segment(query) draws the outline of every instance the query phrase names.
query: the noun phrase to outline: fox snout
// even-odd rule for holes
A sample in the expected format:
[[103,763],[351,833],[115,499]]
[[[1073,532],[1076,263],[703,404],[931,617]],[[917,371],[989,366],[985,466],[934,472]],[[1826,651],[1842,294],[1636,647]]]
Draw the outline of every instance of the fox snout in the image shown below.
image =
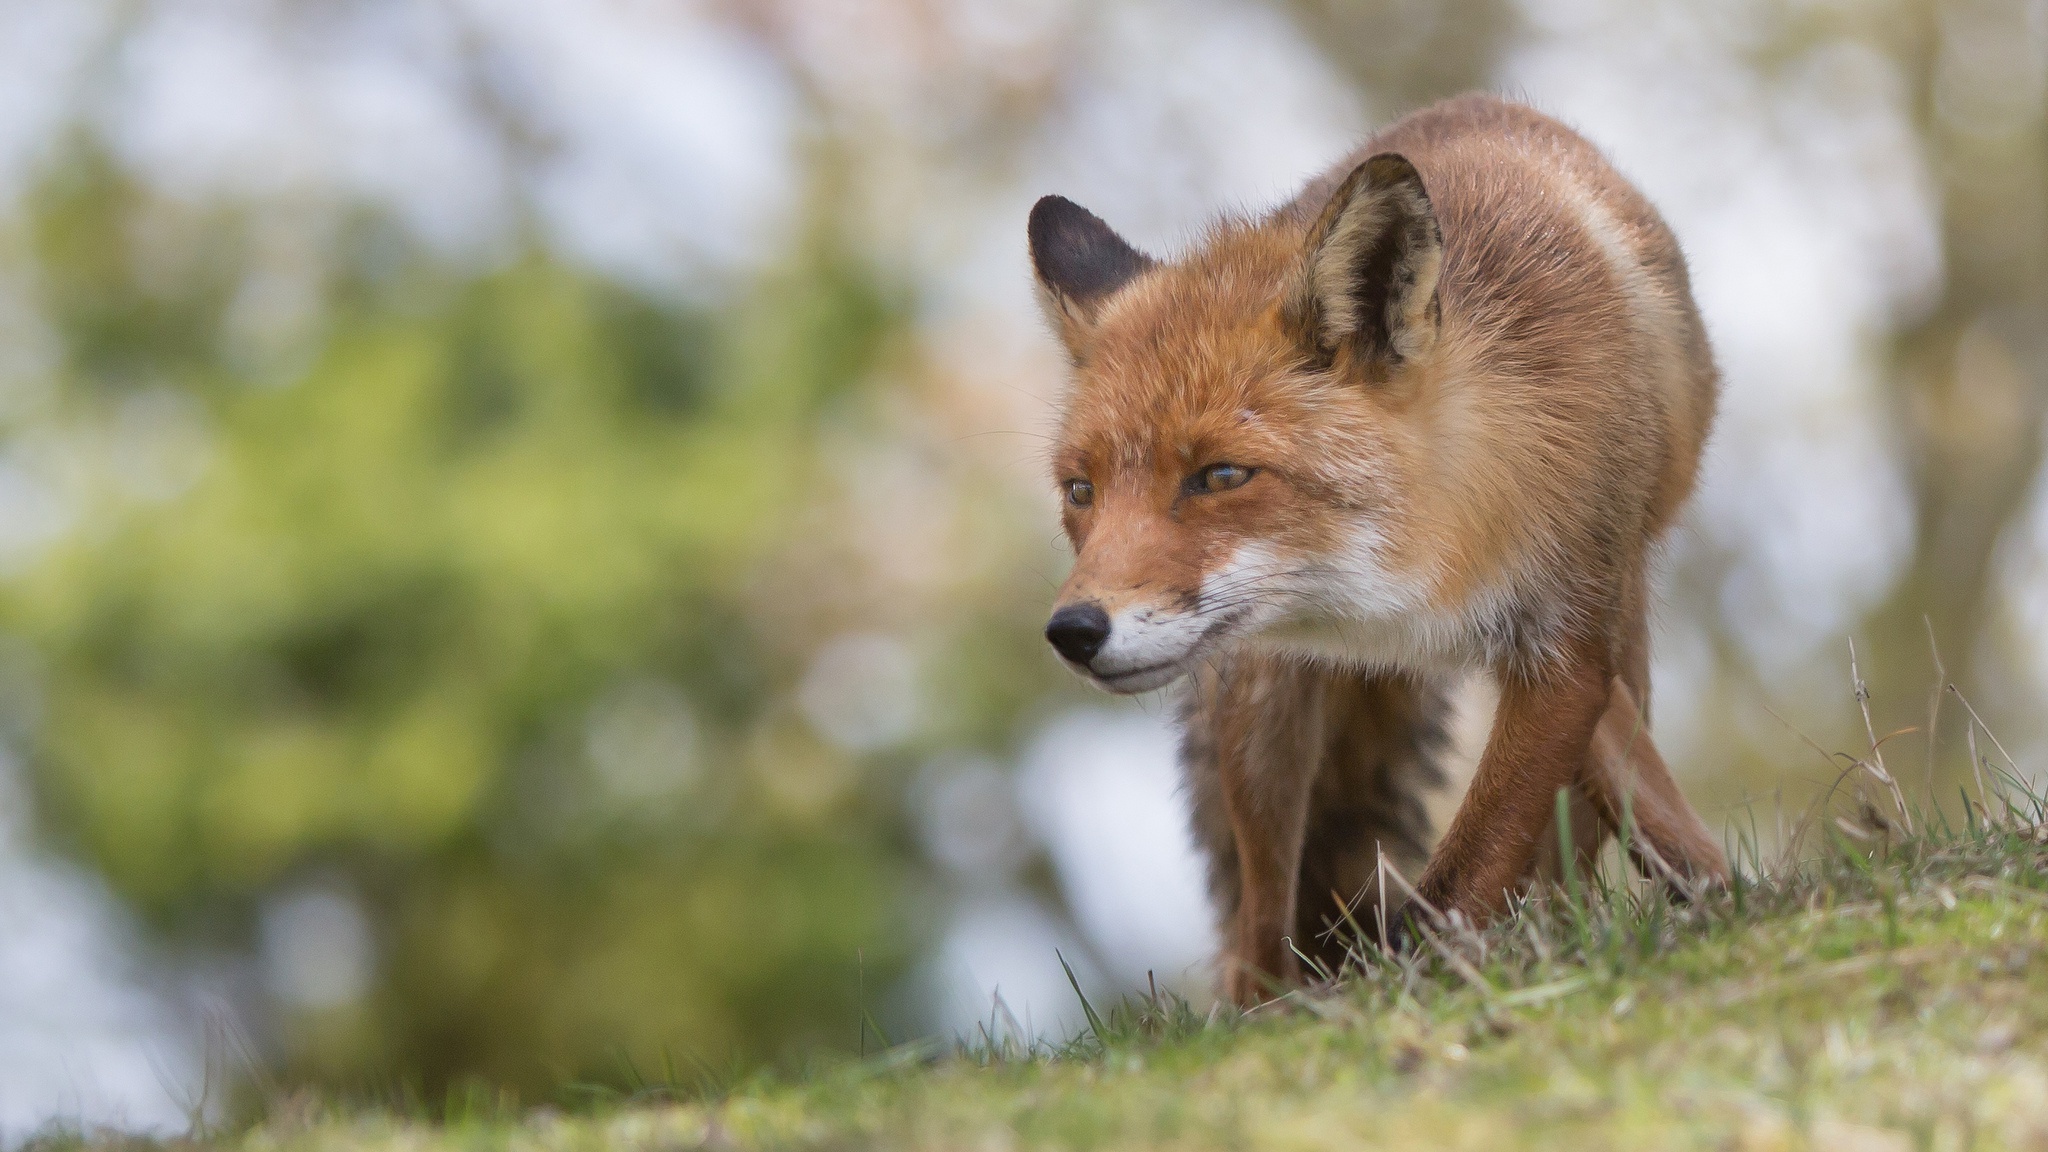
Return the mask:
[[1162,687],[1180,676],[1211,634],[1210,623],[1199,612],[1181,611],[1162,604],[1119,604],[1113,608],[1094,598],[1082,598],[1063,604],[1054,611],[1045,629],[1046,638],[1065,661],[1105,689],[1121,694],[1133,694]]
[[1112,626],[1109,616],[1098,603],[1088,601],[1062,607],[1054,612],[1045,629],[1046,638],[1061,656],[1070,662],[1085,667],[1089,666],[1110,635]]

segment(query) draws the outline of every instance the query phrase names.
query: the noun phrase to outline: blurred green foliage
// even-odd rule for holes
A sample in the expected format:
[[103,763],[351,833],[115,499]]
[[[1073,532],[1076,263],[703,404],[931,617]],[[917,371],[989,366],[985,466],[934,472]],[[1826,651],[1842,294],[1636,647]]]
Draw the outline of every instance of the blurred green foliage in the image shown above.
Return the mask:
[[40,294],[64,358],[50,422],[79,443],[151,458],[186,449],[201,459],[154,490],[89,494],[76,529],[4,590],[4,626],[35,653],[43,701],[31,761],[47,824],[171,938],[207,948],[251,947],[263,899],[297,885],[338,885],[361,901],[374,932],[380,978],[362,1002],[287,1014],[279,1042],[286,1075],[375,1089],[402,1075],[427,1088],[471,1075],[536,1093],[680,1060],[755,1061],[796,1049],[856,1043],[858,984],[884,988],[916,946],[914,862],[898,814],[898,776],[847,773],[801,723],[769,707],[803,655],[756,631],[745,602],[820,483],[816,428],[854,403],[907,316],[905,300],[817,231],[766,288],[715,313],[641,296],[529,253],[467,279],[396,247],[372,219],[351,221],[320,281],[317,323],[287,384],[246,368],[221,335],[251,262],[248,220],[152,199],[86,148],[40,189],[31,216]]

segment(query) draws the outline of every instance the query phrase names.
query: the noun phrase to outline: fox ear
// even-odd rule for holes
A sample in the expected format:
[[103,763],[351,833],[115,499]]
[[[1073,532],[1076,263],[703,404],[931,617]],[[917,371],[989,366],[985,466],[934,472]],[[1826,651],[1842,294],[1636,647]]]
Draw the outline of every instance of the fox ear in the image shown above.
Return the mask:
[[1397,153],[1380,153],[1359,164],[1336,190],[1309,234],[1302,276],[1288,312],[1303,339],[1325,357],[1348,345],[1359,357],[1394,364],[1426,354],[1435,344],[1439,322],[1437,284],[1442,262],[1442,236],[1431,202],[1414,165]]
[[1060,196],[1044,196],[1034,205],[1028,223],[1029,244],[1043,306],[1071,355],[1079,361],[1103,305],[1132,279],[1155,265],[1155,260],[1132,247],[1099,218],[1077,204]]

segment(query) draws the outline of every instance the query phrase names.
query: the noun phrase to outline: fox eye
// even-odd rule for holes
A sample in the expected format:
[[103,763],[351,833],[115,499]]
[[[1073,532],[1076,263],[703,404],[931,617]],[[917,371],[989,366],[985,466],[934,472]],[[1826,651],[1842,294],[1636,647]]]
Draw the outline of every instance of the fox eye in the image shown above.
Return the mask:
[[1093,504],[1094,488],[1090,481],[1076,478],[1066,481],[1064,486],[1066,498],[1069,504],[1076,507],[1087,507]]
[[1249,481],[1255,470],[1247,467],[1227,463],[1208,466],[1189,476],[1184,485],[1185,490],[1192,494],[1216,493],[1239,487]]

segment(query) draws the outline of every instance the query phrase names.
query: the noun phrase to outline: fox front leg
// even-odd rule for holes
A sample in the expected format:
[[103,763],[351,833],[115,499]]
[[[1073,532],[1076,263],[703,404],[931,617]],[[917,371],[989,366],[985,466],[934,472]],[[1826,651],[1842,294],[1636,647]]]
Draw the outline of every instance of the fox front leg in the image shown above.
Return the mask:
[[1714,885],[1728,882],[1728,866],[1724,852],[1695,810],[1690,806],[1653,742],[1634,695],[1619,676],[1611,684],[1609,704],[1595,732],[1586,765],[1585,792],[1589,793],[1610,826],[1619,827],[1625,815],[1632,823],[1631,842],[1651,874],[1677,880],[1682,885]]
[[1240,1007],[1251,1008],[1300,982],[1300,963],[1289,938],[1294,929],[1302,857],[1315,764],[1307,749],[1292,747],[1294,740],[1252,740],[1239,744],[1235,754],[1220,758],[1221,794],[1233,837],[1238,874],[1238,897],[1235,910],[1226,924],[1223,981],[1225,994]]
[[1483,924],[1506,909],[1510,893],[1521,890],[1536,859],[1540,840],[1555,818],[1557,792],[1578,782],[1609,697],[1610,676],[1602,644],[1584,643],[1573,647],[1566,659],[1533,676],[1503,675],[1501,699],[1489,740],[1467,795],[1416,885],[1420,897],[1440,913],[1458,912],[1474,924]]

